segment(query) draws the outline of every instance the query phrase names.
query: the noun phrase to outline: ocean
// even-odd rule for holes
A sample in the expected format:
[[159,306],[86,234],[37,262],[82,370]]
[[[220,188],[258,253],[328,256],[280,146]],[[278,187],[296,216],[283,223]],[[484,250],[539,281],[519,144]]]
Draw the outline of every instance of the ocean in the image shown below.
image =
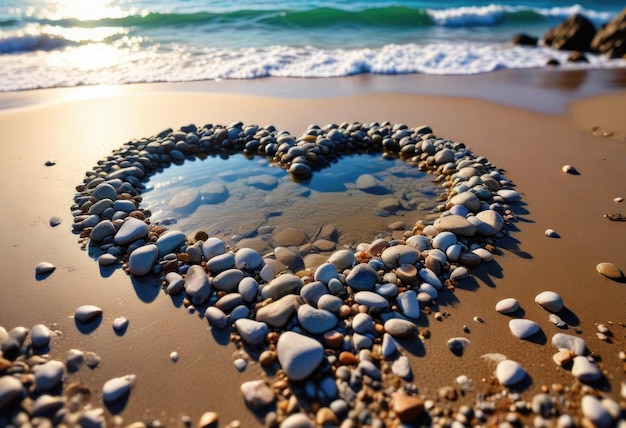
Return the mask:
[[[623,1],[606,0],[572,3],[563,1],[529,0],[496,3],[482,0],[427,1],[417,0],[364,0],[353,2],[322,0],[149,0],[0,0],[0,91],[86,85],[231,79],[251,79],[275,76],[310,78],[347,76],[366,73],[379,74],[477,74],[500,69],[544,67],[550,57],[564,62],[569,54],[544,47],[533,48],[514,46],[510,43],[512,35],[522,32],[541,37],[547,29],[574,13],[583,13],[598,27],[612,18],[625,6]],[[589,65],[565,65],[569,67],[626,67],[626,60],[609,60],[601,56],[589,55]]]

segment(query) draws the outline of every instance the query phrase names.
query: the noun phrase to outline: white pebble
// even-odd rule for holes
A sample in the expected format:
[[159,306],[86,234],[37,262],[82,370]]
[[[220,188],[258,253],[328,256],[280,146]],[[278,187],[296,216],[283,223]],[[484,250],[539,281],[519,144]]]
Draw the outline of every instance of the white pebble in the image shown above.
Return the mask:
[[496,376],[501,384],[505,386],[510,386],[514,385],[518,383],[526,377],[526,373],[519,363],[511,360],[502,360],[498,365],[496,369]]
[[546,229],[544,233],[547,237],[556,238],[560,237],[560,235],[553,229]]
[[170,354],[170,358],[173,362],[177,362],[179,358],[179,356],[177,352],[176,351],[172,351]]
[[111,379],[106,382],[103,387],[103,400],[106,402],[114,402],[118,400],[128,393],[133,384],[135,380],[135,375],[131,375],[133,374]]
[[624,199],[621,197],[616,197],[612,200],[614,200],[614,202],[619,203],[623,201]]
[[573,174],[578,174],[578,172],[575,167],[574,167],[570,165],[565,165],[562,167],[562,171],[566,173]]
[[43,275],[51,273],[57,268],[52,264],[48,262],[40,262],[40,263],[36,265],[36,274],[39,275]]
[[501,300],[497,303],[495,307],[496,311],[504,314],[508,314],[517,311],[519,307],[517,300],[513,298],[506,298]]
[[558,313],[563,309],[563,301],[561,296],[555,292],[551,291],[545,291],[538,294],[535,298],[535,302],[537,303],[545,309],[551,312]]
[[86,323],[98,317],[103,313],[102,309],[96,306],[92,305],[81,305],[75,312],[75,319],[80,322]]

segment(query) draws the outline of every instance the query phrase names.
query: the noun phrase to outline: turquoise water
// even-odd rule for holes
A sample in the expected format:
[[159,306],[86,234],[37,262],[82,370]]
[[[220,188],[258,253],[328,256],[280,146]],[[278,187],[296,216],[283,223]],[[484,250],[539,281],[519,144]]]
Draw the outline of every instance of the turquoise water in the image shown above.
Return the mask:
[[[566,57],[567,53],[511,46],[508,42],[513,34],[524,32],[540,36],[549,28],[573,13],[585,13],[598,27],[624,8],[624,3],[616,1],[588,1],[577,2],[534,0],[492,2],[477,0],[451,2],[386,0],[347,2],[320,0],[238,1],[108,0],[5,0],[0,3],[0,91],[47,87],[163,81],[188,81],[206,79],[247,79],[271,76],[310,77],[344,76],[365,73],[389,74],[408,73],[453,74],[473,74],[505,68],[542,67],[549,57]],[[624,66],[624,61],[609,61],[600,57],[591,57],[592,67]]]

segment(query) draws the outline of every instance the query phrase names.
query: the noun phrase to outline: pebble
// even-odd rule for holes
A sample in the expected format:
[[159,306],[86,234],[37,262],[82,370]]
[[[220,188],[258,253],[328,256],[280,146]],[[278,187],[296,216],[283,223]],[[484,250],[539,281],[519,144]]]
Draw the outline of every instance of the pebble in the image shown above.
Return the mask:
[[298,333],[290,331],[287,331],[281,334],[276,345],[277,356],[283,370],[289,379],[293,381],[299,381],[306,378],[315,371],[324,358],[324,351],[322,345],[316,340]]
[[407,395],[401,392],[395,392],[392,396],[391,408],[401,422],[408,423],[414,422],[421,416],[425,409],[424,402],[420,397]]
[[218,414],[215,412],[204,412],[201,416],[198,422],[197,428],[217,428],[219,421]]
[[521,194],[518,192],[514,190],[510,189],[503,189],[497,191],[497,195],[504,199],[507,202],[515,202],[521,200]]
[[240,282],[244,277],[244,273],[238,269],[227,269],[214,277],[211,284],[213,288],[225,292],[230,293],[236,290]]
[[251,409],[256,411],[271,405],[276,399],[274,392],[266,382],[262,380],[255,380],[251,381],[248,381],[241,384],[240,389],[246,403]]
[[53,159],[50,159],[45,162],[45,166],[54,166],[56,163],[57,162]]
[[221,329],[225,328],[228,324],[228,319],[226,315],[223,311],[218,308],[213,306],[209,306],[205,311],[204,315],[208,322],[210,326],[217,329]]
[[156,246],[158,249],[158,256],[163,257],[168,254],[178,249],[185,243],[186,237],[184,233],[179,231],[170,230],[160,235],[156,242]]
[[615,265],[615,264],[607,262],[603,262],[596,265],[596,270],[601,274],[609,278],[616,280],[622,280],[624,277],[624,275],[620,268]]
[[346,277],[346,284],[350,286],[353,290],[360,291],[369,291],[374,290],[376,282],[379,282],[379,277],[377,271],[368,264],[366,263],[360,263],[354,267]]
[[261,345],[265,340],[265,338],[269,330],[267,324],[261,322],[243,318],[244,319],[239,319],[234,323],[237,331],[246,344],[254,346]]
[[480,199],[473,193],[468,191],[457,194],[450,199],[450,203],[453,205],[460,205],[466,207],[470,211],[476,211],[480,209]]
[[553,238],[559,238],[560,236],[555,230],[551,229],[546,229],[544,233],[545,235],[545,236]]
[[201,266],[193,265],[188,269],[184,285],[185,291],[189,297],[191,297],[194,304],[202,304],[207,300],[211,292],[211,288],[207,274],[204,271]]
[[75,372],[79,370],[84,360],[85,356],[84,352],[80,350],[76,349],[70,349],[67,354],[66,359],[66,367],[69,372]]
[[549,322],[550,322],[557,327],[560,328],[564,329],[568,327],[567,323],[560,318],[560,317],[555,314],[550,314],[548,318]]
[[44,275],[52,273],[56,268],[52,263],[46,262],[41,262],[36,265],[35,270],[35,271],[37,275]]
[[280,428],[315,428],[315,423],[308,418],[305,414],[301,413],[296,413],[289,416],[280,424]]
[[220,238],[211,237],[204,241],[202,245],[202,249],[205,260],[209,260],[216,256],[226,253],[226,245]]
[[496,372],[496,376],[499,382],[503,385],[508,387],[516,384],[522,381],[526,377],[526,373],[520,364],[512,360],[504,360],[497,364]]
[[409,336],[413,334],[417,331],[417,327],[409,321],[398,318],[392,318],[385,321],[384,326],[384,330],[390,335],[394,338],[403,338]]
[[5,376],[0,376],[0,412],[4,410],[9,408],[9,405],[14,405],[17,400],[21,398],[25,391],[25,390],[20,380],[15,377],[7,375],[3,375]]
[[260,268],[264,264],[263,259],[259,253],[253,249],[247,248],[243,248],[238,250],[235,254],[235,264],[236,268],[243,271],[247,271],[252,272]]
[[264,306],[256,311],[256,320],[264,322],[274,328],[280,328],[284,327],[292,316],[297,310],[299,306],[303,304],[303,300],[299,295],[289,294],[273,302]]
[[102,309],[94,305],[83,305],[75,310],[74,318],[78,321],[83,323],[87,323],[101,316],[103,312]]
[[370,291],[360,291],[354,294],[354,301],[359,304],[363,305],[369,308],[378,308],[385,309],[389,307],[389,301],[384,297],[374,292]]
[[535,298],[535,302],[537,303],[545,309],[551,312],[556,313],[560,312],[563,308],[563,300],[561,296],[555,292],[551,291],[545,291],[538,294]]
[[509,321],[509,327],[512,334],[516,337],[521,339],[525,339],[537,333],[541,330],[540,326],[535,322],[531,320],[523,319],[514,319]]
[[591,362],[589,358],[585,356],[579,355],[573,358],[572,370],[571,371],[573,376],[577,379],[584,382],[593,382],[599,380],[602,376],[601,372],[595,363]]
[[288,294],[297,293],[305,285],[302,279],[295,275],[289,274],[284,274],[275,278],[261,289],[261,298],[266,299],[270,298],[276,300]]
[[624,198],[622,197],[615,197],[613,200],[614,202],[619,203],[623,202]]
[[124,376],[110,379],[104,385],[102,390],[103,396],[103,400],[107,403],[112,403],[117,401],[125,397],[129,392],[135,381],[135,375],[132,374]]
[[519,309],[519,304],[516,299],[512,298],[505,298],[496,303],[495,310],[503,314],[509,314],[515,312]]
[[470,345],[471,343],[469,339],[462,337],[456,337],[448,340],[447,345],[452,353],[458,356],[462,355],[466,347]]
[[578,173],[578,172],[574,166],[567,164],[562,167],[562,171],[569,174],[577,175]]
[[417,262],[420,254],[418,250],[408,245],[394,245],[383,250],[381,254],[381,258],[387,267],[395,268],[405,264],[412,265]]
[[447,215],[449,216],[440,217],[436,219],[434,223],[434,227],[440,232],[447,231],[453,233],[458,236],[462,236],[469,237],[473,236],[476,232],[476,226],[468,221],[466,218],[458,215]]
[[119,245],[126,245],[143,238],[147,236],[150,227],[143,221],[132,217],[128,217],[114,236],[115,243]]
[[365,335],[366,334],[374,332],[374,321],[372,317],[366,313],[357,313],[352,320],[352,328],[354,332]]
[[576,355],[583,355],[587,352],[587,347],[585,342],[582,338],[575,336],[570,335],[563,333],[557,333],[552,337],[551,341],[552,345],[559,349],[566,349],[572,351]]
[[613,422],[612,418],[607,409],[605,409],[600,400],[594,396],[588,395],[584,395],[581,400],[581,408],[583,415],[587,418],[598,428],[607,428],[612,426]]
[[49,344],[51,337],[51,333],[49,329],[46,325],[42,324],[38,324],[32,327],[31,334],[31,341],[33,346],[41,348],[46,346]]
[[169,356],[170,360],[173,362],[177,362],[179,358],[179,356],[178,352],[174,351],[172,351]]
[[135,276],[144,276],[148,274],[152,271],[153,266],[158,259],[159,255],[159,251],[156,245],[145,245],[134,250],[130,255],[128,265],[130,273]]
[[34,368],[35,382],[36,389],[40,391],[49,391],[53,389],[61,383],[65,374],[66,368],[62,362],[55,360],[51,360]]
[[504,221],[501,215],[496,211],[490,209],[479,212],[475,217],[475,218],[481,221],[477,227],[477,233],[484,236],[494,236],[501,231],[504,225]]
[[418,319],[421,313],[418,299],[417,298],[417,294],[412,290],[408,290],[401,294],[397,297],[396,302],[399,308],[401,313],[405,316],[412,319]]
[[247,365],[247,361],[244,359],[242,358],[238,358],[234,360],[233,363],[235,367],[239,372],[242,372],[246,369]]

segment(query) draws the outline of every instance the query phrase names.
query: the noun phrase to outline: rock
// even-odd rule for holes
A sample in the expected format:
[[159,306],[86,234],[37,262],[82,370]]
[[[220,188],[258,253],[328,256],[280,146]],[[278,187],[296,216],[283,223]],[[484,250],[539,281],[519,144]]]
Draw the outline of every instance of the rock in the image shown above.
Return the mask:
[[234,268],[234,254],[231,252],[227,252],[222,254],[216,255],[209,259],[206,263],[206,267],[209,272],[214,273],[219,273],[229,269]]
[[194,212],[199,205],[202,201],[202,195],[198,189],[194,188],[184,188],[173,196],[169,202],[169,206],[173,209],[182,213],[187,214]]
[[407,423],[416,422],[419,417],[423,414],[425,406],[423,400],[417,396],[410,396],[400,392],[395,392],[392,396],[391,408],[401,422]]
[[548,237],[555,238],[559,238],[560,236],[555,230],[551,229],[545,229],[547,230],[543,233]]
[[115,332],[119,334],[119,333],[123,333],[127,328],[129,323],[128,319],[124,317],[118,317],[114,319],[112,326]]
[[448,340],[447,345],[451,352],[457,356],[461,356],[464,352],[465,348],[471,344],[470,340],[464,337],[456,337]]
[[496,376],[499,382],[503,385],[508,387],[516,384],[522,381],[526,377],[526,373],[519,363],[511,360],[504,360],[497,364],[496,371]]
[[329,257],[328,262],[334,264],[339,271],[351,268],[356,263],[356,259],[355,255],[353,251],[348,249],[343,250],[339,250],[334,253]]
[[291,317],[303,303],[302,299],[299,295],[289,294],[273,302],[264,306],[257,310],[256,316],[256,320],[263,322],[274,328],[282,328],[287,324]]
[[301,278],[291,274],[284,274],[275,278],[261,289],[261,295],[263,299],[271,298],[276,300],[288,294],[298,293],[304,285],[304,283]]
[[238,284],[237,290],[242,297],[245,302],[250,303],[255,302],[257,297],[259,286],[258,282],[252,277],[244,277]]
[[135,381],[135,375],[131,375],[124,376],[111,379],[106,382],[103,387],[103,399],[105,403],[113,403],[125,397],[129,394],[130,390],[133,385]]
[[374,320],[369,314],[365,313],[357,313],[352,320],[352,328],[354,332],[364,335],[374,332]]
[[149,226],[143,221],[132,217],[127,217],[124,222],[120,228],[115,235],[114,240],[116,244],[121,245],[126,245],[138,240],[147,236],[149,230]]
[[481,222],[477,227],[477,233],[484,236],[493,236],[500,232],[504,224],[504,220],[498,212],[490,209],[482,211],[476,214],[476,218]]
[[305,268],[305,264],[303,258],[299,255],[287,248],[279,246],[275,248],[274,253],[277,261],[288,267],[292,272],[297,272]]
[[244,273],[238,269],[229,269],[220,273],[214,277],[212,283],[212,287],[218,290],[223,291],[229,293],[234,291],[237,289],[240,282],[244,277]]
[[521,33],[514,35],[511,41],[513,45],[528,46],[537,46],[538,44],[538,38],[527,34]]
[[439,249],[445,252],[449,247],[457,243],[457,238],[455,234],[451,232],[445,231],[437,234],[432,240],[432,247]]
[[294,178],[299,179],[303,179],[307,178],[311,176],[312,172],[311,168],[307,165],[303,163],[292,163],[288,169],[288,171]]
[[356,185],[359,190],[369,193],[380,195],[388,193],[388,191],[380,181],[376,179],[373,175],[369,174],[364,174],[359,176],[356,182]]
[[521,200],[521,194],[518,192],[514,190],[510,189],[503,189],[498,191],[497,192],[498,197],[499,196],[507,202],[515,202]]
[[324,358],[324,351],[322,345],[316,340],[298,333],[287,331],[281,334],[276,345],[276,349],[279,361],[283,370],[289,379],[293,381],[299,381],[306,378],[315,371]]
[[606,262],[602,262],[596,266],[596,270],[601,274],[611,279],[618,280],[623,280],[624,276],[623,272],[615,265],[611,263]]
[[265,338],[269,330],[268,327],[264,322],[256,321],[243,318],[245,319],[238,319],[234,324],[238,333],[246,344],[256,346],[260,345],[265,342]]
[[82,305],[75,311],[74,318],[78,321],[82,323],[87,323],[101,316],[103,312],[101,308],[93,305]]
[[450,279],[453,281],[457,282],[470,277],[470,274],[467,268],[461,266],[456,268],[450,273]]
[[218,413],[214,412],[206,412],[201,415],[196,428],[217,428],[219,423]]
[[57,267],[48,262],[41,262],[36,265],[35,271],[36,275],[45,275],[53,272],[56,268]]
[[590,359],[585,356],[579,355],[573,358],[572,370],[571,371],[573,376],[577,379],[583,382],[593,382],[599,380],[602,376],[601,372],[596,364],[590,361]]
[[324,283],[317,281],[312,281],[302,287],[300,291],[300,296],[310,305],[316,307],[319,300],[322,296],[329,293],[328,289]]
[[590,395],[584,395],[581,400],[581,408],[583,415],[591,421],[596,428],[607,428],[613,426],[613,418],[606,408],[602,404],[602,403],[597,397]]
[[596,35],[596,29],[592,22],[587,18],[579,14],[574,14],[562,22],[547,31],[543,38],[545,45],[549,46],[555,49],[562,50],[588,52],[590,49],[591,43]]
[[144,276],[150,273],[159,256],[159,251],[156,245],[145,245],[134,250],[129,257],[128,267],[131,274],[135,276]]
[[626,7],[614,18],[600,29],[599,29],[591,42],[590,47],[591,51],[600,53],[606,55],[610,58],[623,58],[626,54]]
[[98,264],[101,266],[111,266],[117,263],[118,259],[115,255],[106,253],[107,254],[102,254],[98,259]]
[[545,291],[538,294],[535,298],[535,302],[537,303],[545,309],[551,312],[556,313],[560,312],[563,308],[563,301],[560,295],[554,292],[550,291]]
[[316,425],[309,418],[306,414],[300,413],[296,413],[289,416],[280,424],[280,428],[315,428]]
[[354,301],[359,304],[367,307],[368,308],[376,308],[385,309],[389,307],[389,301],[384,297],[374,292],[370,291],[360,291],[354,294]]
[[10,375],[0,376],[0,412],[10,408],[20,400],[25,391],[23,386],[19,379]]
[[398,351],[398,345],[394,338],[388,333],[384,333],[383,335],[381,351],[382,355],[385,359],[390,359],[394,357]]
[[299,307],[297,311],[297,316],[300,326],[309,333],[315,335],[324,333],[334,328],[337,324],[337,317],[331,312],[321,309],[317,309],[308,304],[304,304]]
[[469,237],[473,236],[476,232],[476,226],[471,223],[465,218],[458,215],[448,215],[436,219],[433,225],[440,232],[447,231],[453,233],[457,235]]
[[158,254],[160,258],[178,249],[185,243],[186,237],[184,233],[179,231],[170,230],[164,233],[158,238],[156,242],[156,246],[158,249]]
[[495,309],[499,312],[505,314],[509,314],[515,312],[519,309],[519,305],[516,299],[512,298],[506,298],[501,300],[496,304]]
[[293,227],[286,227],[274,233],[272,239],[274,247],[278,247],[299,246],[306,242],[308,238],[306,234],[300,230]]
[[89,236],[92,241],[97,242],[101,242],[106,238],[110,236],[114,236],[116,232],[116,228],[112,222],[108,220],[103,220],[94,227],[91,232]]
[[467,191],[465,192],[459,193],[451,198],[449,202],[453,205],[460,205],[465,207],[471,211],[477,211],[480,207],[481,204],[479,199],[473,192]]
[[40,391],[50,391],[59,385],[62,381],[66,370],[65,366],[62,362],[55,360],[51,360],[34,368],[36,389]]
[[226,244],[221,240],[212,236],[202,243],[202,249],[205,260],[209,260],[216,256],[226,253]]
[[263,260],[260,254],[256,251],[252,249],[248,248],[240,248],[235,254],[235,267],[240,270],[252,272],[260,268],[263,264]]
[[393,268],[406,264],[413,265],[418,261],[420,253],[417,249],[407,245],[395,245],[382,250],[381,257],[386,266]]
[[521,339],[525,339],[537,333],[541,330],[540,326],[535,322],[530,320],[524,319],[514,319],[509,321],[509,327],[512,334],[516,337]]
[[[377,208],[380,210],[390,212],[395,212],[401,209],[402,209],[402,205],[400,201],[396,198],[387,198],[382,200],[377,204]],[[404,227],[401,228],[404,229]]]
[[225,328],[228,324],[228,319],[226,315],[223,311],[218,308],[213,306],[209,306],[205,311],[204,315],[208,322],[210,326],[217,329],[221,329]]
[[92,197],[99,201],[100,200],[108,199],[114,202],[117,198],[117,190],[113,186],[108,183],[101,183],[96,186],[91,193],[91,197]]
[[33,346],[38,347],[43,347],[48,345],[50,341],[51,337],[51,333],[49,329],[46,325],[42,324],[38,324],[32,327],[31,334],[31,342]]
[[418,275],[421,280],[431,285],[437,289],[443,288],[443,285],[441,281],[438,277],[433,271],[428,268],[423,268],[419,270]]
[[569,350],[573,352],[577,355],[585,355],[587,348],[585,341],[581,338],[563,333],[558,333],[553,336],[551,341],[554,346],[559,349],[565,349]]
[[559,328],[563,328],[564,329],[568,327],[567,323],[564,321],[558,316],[554,314],[550,314],[548,318],[549,322],[550,322],[554,325]]
[[392,318],[385,321],[384,326],[384,330],[390,335],[394,338],[402,338],[407,337],[413,334],[417,331],[417,327],[409,321],[403,319],[397,318]]
[[211,288],[208,277],[201,266],[196,265],[192,265],[187,272],[184,285],[186,294],[191,297],[194,304],[202,304],[207,300],[211,292]]
[[53,216],[49,219],[49,223],[51,227],[55,227],[59,225],[62,221],[61,217],[57,216]]
[[350,286],[354,290],[359,291],[366,290],[366,291],[374,289],[376,283],[379,282],[379,276],[375,269],[366,263],[360,263],[354,267],[346,277],[346,284]]
[[412,319],[418,319],[421,313],[417,296],[416,292],[412,290],[408,290],[398,296],[396,302],[401,313],[405,316]]
[[335,314],[338,313],[343,303],[342,299],[336,296],[330,294],[326,294],[321,296],[317,303],[317,307],[320,309],[324,309]]
[[582,52],[574,51],[568,56],[567,61],[571,63],[589,63],[589,61],[587,57]]
[[265,381],[261,380],[255,380],[242,383],[240,389],[246,403],[251,409],[256,411],[269,406],[273,404],[276,398],[273,391]]
[[201,195],[201,199],[202,203],[209,204],[218,204],[227,200],[229,196],[228,189],[221,183],[217,182],[213,182],[203,185],[200,189]]
[[331,279],[335,278],[337,279],[339,278],[338,269],[334,264],[330,263],[324,263],[316,268],[314,275],[314,280],[322,282],[324,284],[328,285]]

